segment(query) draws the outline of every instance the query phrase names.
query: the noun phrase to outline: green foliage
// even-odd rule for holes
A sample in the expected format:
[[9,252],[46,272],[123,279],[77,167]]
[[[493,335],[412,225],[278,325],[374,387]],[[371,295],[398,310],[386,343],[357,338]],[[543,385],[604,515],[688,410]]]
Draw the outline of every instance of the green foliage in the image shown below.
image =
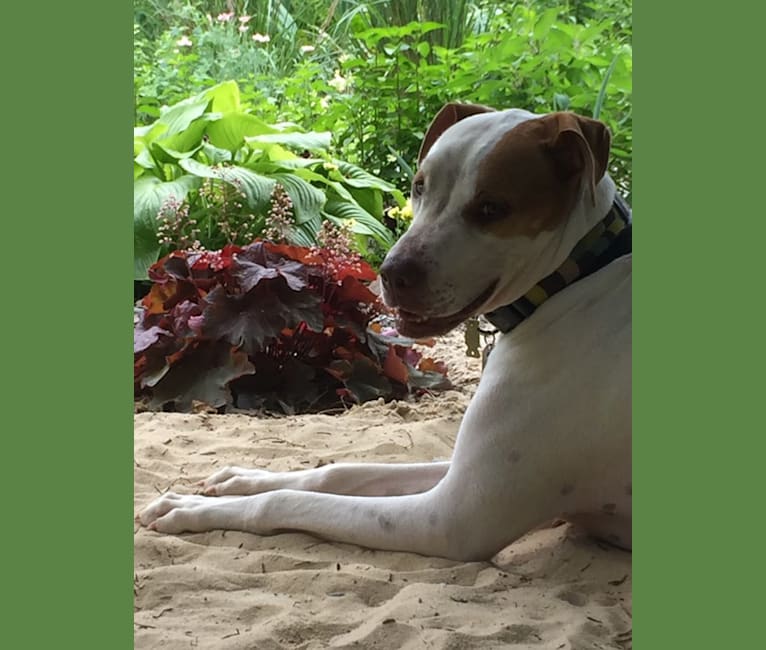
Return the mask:
[[[494,0],[456,1],[438,0],[332,0],[251,2],[184,0],[138,0],[136,7],[136,123],[146,124],[157,118],[160,106],[178,101],[224,79],[236,79],[253,112],[267,123],[287,121],[318,131],[332,131],[336,154],[401,188],[407,187],[424,129],[445,101],[478,102],[498,108],[520,107],[539,112],[567,110],[598,116],[610,126],[613,136],[611,173],[629,199],[631,194],[632,98],[631,0],[519,0],[511,4]],[[233,15],[227,20],[217,20],[220,13]],[[185,36],[193,45],[178,45]],[[238,19],[250,16],[244,26]]]
[[359,251],[376,260],[393,244],[392,232],[382,225],[384,193],[401,206],[405,198],[390,184],[345,161],[334,158],[329,152],[330,132],[304,132],[291,123],[269,124],[255,116],[242,104],[237,83],[225,82],[163,110],[156,122],[134,129],[134,254],[136,279],[146,279],[147,270],[161,255],[175,248],[217,249],[227,244],[247,244],[269,227],[276,232],[277,238],[308,247],[314,243],[324,220],[347,225],[355,235]]

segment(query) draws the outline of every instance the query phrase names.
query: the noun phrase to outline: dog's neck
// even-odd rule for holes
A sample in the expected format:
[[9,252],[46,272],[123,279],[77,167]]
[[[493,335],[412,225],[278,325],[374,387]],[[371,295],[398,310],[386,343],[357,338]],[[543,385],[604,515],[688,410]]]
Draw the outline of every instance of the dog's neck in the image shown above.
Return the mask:
[[[503,333],[509,332],[532,314],[543,302],[566,287],[604,267],[615,259],[630,252],[632,248],[631,210],[624,200],[615,192],[609,192],[612,204],[605,204],[603,192],[596,202],[596,209],[600,209],[600,215],[606,213],[571,249],[565,259],[556,270],[545,277],[517,300],[486,313],[484,317],[498,330]],[[587,212],[573,215],[573,217],[587,219]]]

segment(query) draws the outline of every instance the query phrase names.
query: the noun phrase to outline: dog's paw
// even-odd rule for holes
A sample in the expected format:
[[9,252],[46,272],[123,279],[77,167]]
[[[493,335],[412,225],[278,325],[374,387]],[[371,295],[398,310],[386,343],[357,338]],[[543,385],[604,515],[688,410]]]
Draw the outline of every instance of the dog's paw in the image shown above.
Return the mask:
[[207,496],[238,495],[253,495],[275,489],[273,483],[274,473],[265,470],[249,469],[233,466],[229,466],[218,471],[208,478],[198,484],[202,489],[202,493]]
[[172,534],[186,531],[199,532],[210,529],[204,518],[205,504],[210,500],[200,495],[182,495],[171,492],[167,492],[155,500],[142,510],[136,518],[141,524],[151,530]]

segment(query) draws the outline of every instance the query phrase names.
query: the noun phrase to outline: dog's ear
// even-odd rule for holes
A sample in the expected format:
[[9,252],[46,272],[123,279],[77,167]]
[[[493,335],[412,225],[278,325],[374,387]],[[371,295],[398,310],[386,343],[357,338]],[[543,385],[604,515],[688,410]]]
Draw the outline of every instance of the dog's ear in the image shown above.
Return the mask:
[[494,112],[494,109],[486,106],[475,104],[453,103],[448,103],[440,110],[432,121],[424,137],[418,156],[418,164],[421,162],[438,138],[450,127],[459,121],[472,115],[489,112]]
[[606,172],[608,163],[611,138],[609,130],[602,122],[567,112],[556,112],[540,119],[548,122],[551,133],[550,147],[563,178],[568,178],[579,173],[588,184],[593,204],[595,205],[595,188]]

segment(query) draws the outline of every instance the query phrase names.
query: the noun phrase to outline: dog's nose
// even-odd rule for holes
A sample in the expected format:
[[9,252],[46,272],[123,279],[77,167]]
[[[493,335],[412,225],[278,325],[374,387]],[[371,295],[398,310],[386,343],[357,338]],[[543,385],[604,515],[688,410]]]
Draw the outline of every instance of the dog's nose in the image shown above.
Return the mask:
[[394,297],[400,297],[405,294],[418,290],[425,283],[425,268],[417,259],[410,257],[386,257],[380,269],[381,279],[386,290]]

